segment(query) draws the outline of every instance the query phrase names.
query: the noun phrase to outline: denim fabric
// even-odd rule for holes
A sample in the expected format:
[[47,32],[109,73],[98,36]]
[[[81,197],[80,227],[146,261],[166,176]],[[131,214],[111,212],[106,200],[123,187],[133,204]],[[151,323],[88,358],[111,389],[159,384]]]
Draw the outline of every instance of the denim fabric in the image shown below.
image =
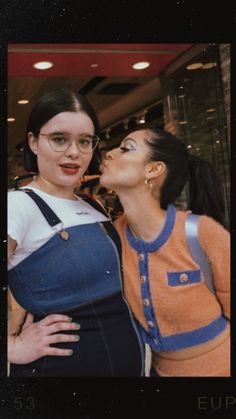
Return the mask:
[[69,240],[63,240],[59,234],[55,234],[50,240],[8,272],[8,280],[9,286],[16,300],[28,311],[39,316],[57,312],[57,313],[79,307],[84,304],[106,297],[120,291],[122,286],[121,282],[119,257],[115,246],[112,240],[104,231],[102,223],[95,223],[71,227],[67,229],[69,236]]
[[[70,356],[46,356],[26,365],[10,364],[10,376],[19,377],[63,377],[67,376],[88,377],[139,377],[143,375],[144,365],[143,347],[141,344],[131,321],[130,314],[120,291],[114,295],[87,305],[80,308],[74,311],[69,311],[65,313],[71,316],[75,322],[80,323],[81,327],[79,331],[64,332],[62,333],[78,334],[80,338],[79,342],[58,343],[51,345],[59,348],[68,349],[73,349],[73,354]],[[38,316],[35,321],[41,320]]]

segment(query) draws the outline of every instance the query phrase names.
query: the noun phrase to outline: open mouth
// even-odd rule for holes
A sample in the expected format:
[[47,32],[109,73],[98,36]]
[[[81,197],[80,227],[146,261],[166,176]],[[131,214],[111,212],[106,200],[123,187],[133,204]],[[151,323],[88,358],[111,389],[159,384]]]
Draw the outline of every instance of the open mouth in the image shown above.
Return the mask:
[[63,171],[64,173],[69,174],[77,174],[80,168],[80,166],[76,164],[72,163],[64,163],[66,164],[61,164],[59,165]]

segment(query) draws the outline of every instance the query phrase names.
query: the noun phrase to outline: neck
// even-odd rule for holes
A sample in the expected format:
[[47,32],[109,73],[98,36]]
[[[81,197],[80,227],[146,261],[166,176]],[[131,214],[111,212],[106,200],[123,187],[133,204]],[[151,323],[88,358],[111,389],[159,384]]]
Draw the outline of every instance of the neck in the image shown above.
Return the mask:
[[118,192],[119,198],[123,207],[126,218],[129,226],[131,230],[136,237],[146,241],[153,241],[161,231],[164,225],[166,217],[166,210],[161,209],[159,200],[154,197],[151,193],[147,191],[139,193],[133,191],[128,193],[126,192]]
[[35,178],[28,186],[36,187],[37,188],[43,192],[47,193],[53,196],[65,199],[75,200],[74,191],[75,185],[70,186],[66,186],[56,185],[51,183],[45,179],[39,174],[35,177]]

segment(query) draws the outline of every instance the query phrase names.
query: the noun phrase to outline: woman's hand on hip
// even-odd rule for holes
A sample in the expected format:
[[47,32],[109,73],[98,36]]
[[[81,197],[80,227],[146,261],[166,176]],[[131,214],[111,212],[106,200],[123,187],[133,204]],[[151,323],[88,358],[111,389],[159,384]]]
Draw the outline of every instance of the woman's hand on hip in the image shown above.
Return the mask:
[[52,314],[37,322],[33,322],[33,314],[28,313],[21,332],[18,336],[9,335],[8,350],[8,361],[12,363],[21,364],[25,364],[30,363],[44,356],[70,356],[74,352],[69,349],[63,349],[52,347],[49,345],[61,342],[74,342],[79,340],[78,335],[67,334],[59,333],[63,331],[79,330],[80,326],[77,324],[72,322],[70,317],[66,315],[56,314]]

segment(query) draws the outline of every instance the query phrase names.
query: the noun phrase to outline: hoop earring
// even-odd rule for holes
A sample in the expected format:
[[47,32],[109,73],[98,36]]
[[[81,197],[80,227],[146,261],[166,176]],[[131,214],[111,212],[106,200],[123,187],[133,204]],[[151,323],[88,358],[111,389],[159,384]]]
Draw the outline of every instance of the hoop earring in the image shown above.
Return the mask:
[[145,181],[144,182],[147,189],[150,190],[152,188],[152,184],[150,179],[145,178]]

